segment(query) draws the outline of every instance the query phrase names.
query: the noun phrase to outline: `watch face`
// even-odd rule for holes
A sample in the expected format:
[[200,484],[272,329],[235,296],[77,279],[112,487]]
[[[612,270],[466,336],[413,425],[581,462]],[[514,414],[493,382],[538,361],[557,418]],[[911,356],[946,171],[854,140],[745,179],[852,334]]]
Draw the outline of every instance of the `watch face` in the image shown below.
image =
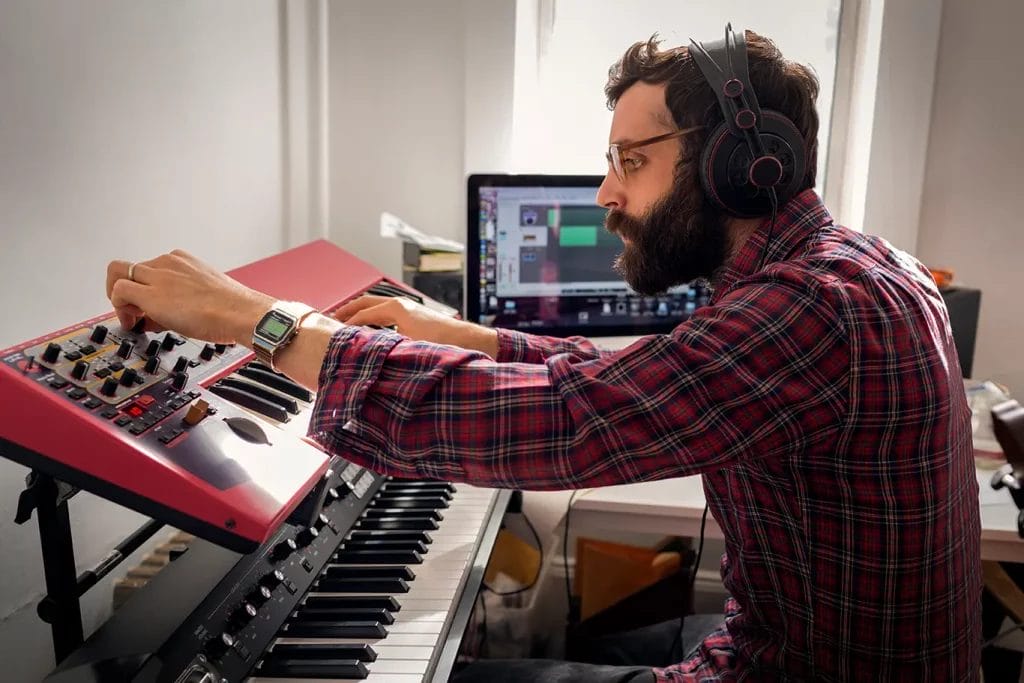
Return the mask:
[[256,327],[255,334],[274,344],[281,342],[293,328],[295,324],[295,320],[277,311],[273,310],[267,313]]

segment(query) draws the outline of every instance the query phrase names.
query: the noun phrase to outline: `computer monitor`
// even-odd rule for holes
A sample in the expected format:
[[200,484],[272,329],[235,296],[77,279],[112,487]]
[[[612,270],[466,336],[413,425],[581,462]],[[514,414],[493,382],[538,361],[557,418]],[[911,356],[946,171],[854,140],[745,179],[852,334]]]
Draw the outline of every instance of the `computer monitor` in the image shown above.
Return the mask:
[[469,176],[466,269],[466,318],[476,323],[554,336],[626,337],[668,332],[708,300],[709,293],[703,285],[679,286],[660,296],[638,296],[613,269],[613,261],[623,248],[621,240],[603,227],[606,210],[595,203],[602,175],[516,175],[492,174]]

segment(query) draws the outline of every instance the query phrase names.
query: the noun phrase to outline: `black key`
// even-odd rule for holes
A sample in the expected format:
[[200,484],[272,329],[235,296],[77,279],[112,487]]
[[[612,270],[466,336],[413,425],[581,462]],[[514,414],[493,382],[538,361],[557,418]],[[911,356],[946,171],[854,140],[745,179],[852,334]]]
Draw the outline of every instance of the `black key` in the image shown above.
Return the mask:
[[431,509],[404,509],[382,508],[370,508],[365,510],[362,516],[367,519],[392,518],[415,517],[425,517],[440,521],[444,519],[442,513],[437,510]]
[[66,393],[70,398],[77,401],[85,397],[87,394],[86,390],[79,387],[75,387],[68,390]]
[[356,527],[365,530],[434,530],[438,529],[438,525],[436,521],[432,519],[421,517],[411,517],[400,519],[393,518],[375,519],[361,519],[356,522]]
[[258,664],[255,671],[258,676],[297,678],[325,678],[365,679],[368,673],[364,663],[354,659],[314,659],[292,658],[283,657],[279,658],[272,656]]
[[411,550],[426,554],[428,548],[426,544],[420,541],[397,540],[375,539],[361,539],[357,540],[348,540],[343,543],[342,548],[346,549],[381,550]]
[[369,639],[386,637],[388,631],[380,622],[370,621],[334,622],[326,621],[302,621],[300,622],[287,622],[277,634],[282,637],[308,638],[365,638]]
[[350,534],[346,542],[350,541],[379,540],[407,540],[418,541],[429,545],[432,541],[431,536],[424,531],[367,531],[353,530]]
[[250,393],[225,386],[219,382],[209,387],[209,391],[225,399],[252,410],[260,414],[281,422],[285,422],[289,420],[287,412],[279,406]]
[[384,567],[338,566],[328,565],[323,572],[321,576],[335,578],[351,577],[370,578],[397,578],[409,581],[415,579],[415,574],[407,567],[393,566]]
[[378,608],[393,612],[401,610],[401,605],[394,597],[388,596],[332,596],[311,595],[306,598],[302,608]]
[[370,507],[385,507],[393,509],[441,509],[449,507],[448,501],[442,498],[430,499],[425,499],[413,498],[409,499],[403,498],[391,498],[389,499],[375,499],[370,502]]
[[395,297],[404,297],[422,304],[423,298],[405,289],[383,281],[377,283],[366,290],[366,294],[372,294],[380,296]]
[[250,393],[272,403],[276,404],[291,414],[296,415],[300,412],[298,404],[294,399],[285,397],[256,384],[242,380],[229,377],[219,381],[216,385],[222,385]]
[[272,656],[309,659],[340,658],[371,662],[376,660],[377,654],[370,645],[364,644],[304,644],[276,644],[270,652]]
[[422,564],[422,556],[412,551],[374,551],[352,550],[346,551],[339,555],[339,561],[349,564],[397,564],[401,565],[416,564]]
[[91,397],[86,400],[83,403],[84,406],[90,409],[94,409],[99,406],[100,406],[102,402],[94,397]]
[[456,491],[454,485],[448,482],[433,480],[390,479],[386,486],[388,488],[437,488],[452,492]]
[[111,419],[118,416],[119,412],[117,408],[112,407],[108,407],[103,410],[100,414],[103,418],[107,419]]
[[253,361],[248,363],[246,367],[261,370],[277,375],[284,376],[283,374],[275,371],[273,369],[266,365],[257,361]]
[[421,504],[438,504],[439,506],[446,502],[451,500],[452,496],[446,492],[438,492],[412,493],[404,491],[379,491],[375,499],[382,501],[402,501],[417,502]]
[[239,369],[237,374],[304,401],[309,402],[313,401],[313,394],[308,390],[283,376],[262,370],[253,368],[247,366]]
[[398,578],[387,578],[325,577],[318,580],[315,590],[322,592],[353,593],[374,593],[397,594],[407,593],[409,589],[408,583]]
[[68,385],[68,381],[62,378],[58,377],[53,377],[49,382],[50,386],[55,389],[62,389]]
[[379,608],[304,608],[293,613],[290,622],[295,623],[304,621],[337,622],[369,621],[389,625],[394,623],[394,617],[389,611]]

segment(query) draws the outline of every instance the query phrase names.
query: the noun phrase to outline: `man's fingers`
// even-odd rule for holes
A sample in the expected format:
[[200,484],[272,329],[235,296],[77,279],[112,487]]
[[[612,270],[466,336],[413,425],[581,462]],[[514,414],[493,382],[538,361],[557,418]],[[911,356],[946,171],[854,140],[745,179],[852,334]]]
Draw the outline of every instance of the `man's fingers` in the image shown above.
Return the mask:
[[113,260],[108,265],[106,279],[106,294],[109,299],[112,295],[113,285],[117,280],[126,277],[127,272],[129,265],[129,261],[119,260]]
[[377,307],[366,309],[358,312],[352,315],[347,319],[343,321],[346,324],[356,326],[373,325],[382,326],[388,326],[397,324],[393,316],[388,311],[384,310],[385,306],[377,306]]
[[350,317],[363,310],[377,306],[391,299],[386,297],[371,295],[365,295],[347,303],[340,307],[333,313],[333,317],[339,321],[348,323]]

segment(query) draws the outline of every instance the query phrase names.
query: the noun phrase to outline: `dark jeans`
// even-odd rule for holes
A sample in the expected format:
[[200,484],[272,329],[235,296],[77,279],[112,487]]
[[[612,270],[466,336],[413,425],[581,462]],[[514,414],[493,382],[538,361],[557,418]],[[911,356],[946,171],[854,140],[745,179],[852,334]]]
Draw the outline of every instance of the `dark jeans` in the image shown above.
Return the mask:
[[540,659],[504,660],[477,660],[454,674],[450,681],[454,683],[516,683],[530,681],[546,683],[653,683],[655,678],[651,669],[680,662],[699,646],[705,636],[723,623],[722,615],[691,615],[686,618],[681,636],[678,619],[672,620],[622,633],[596,638],[589,645],[585,663]]

